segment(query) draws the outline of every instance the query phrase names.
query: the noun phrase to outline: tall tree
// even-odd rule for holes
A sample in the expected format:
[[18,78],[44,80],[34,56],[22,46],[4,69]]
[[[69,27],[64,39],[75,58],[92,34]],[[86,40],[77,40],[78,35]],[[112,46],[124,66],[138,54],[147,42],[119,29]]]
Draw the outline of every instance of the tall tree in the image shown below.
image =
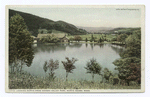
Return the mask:
[[85,41],[87,42],[88,41],[87,37]]
[[62,61],[64,67],[66,71],[66,80],[67,82],[67,78],[69,73],[73,73],[73,71],[76,67],[75,68],[74,63],[78,60],[74,58],[73,58],[70,60],[67,56],[66,59],[68,61]]
[[[14,67],[16,67],[16,70],[20,70],[21,71],[22,69],[22,67],[25,63],[27,66],[31,66],[32,61],[34,57],[33,48],[32,50],[31,44],[33,43],[33,39],[30,34],[25,23],[23,18],[18,14],[15,15],[10,18],[9,25],[9,65],[13,67],[12,71],[14,71]],[[16,66],[20,65],[19,66],[19,67]]]
[[85,68],[87,71],[88,74],[89,72],[92,76],[92,80],[94,81],[94,75],[96,74],[101,75],[101,71],[102,67],[100,65],[96,60],[97,59],[91,58],[93,59],[90,59],[89,63],[88,61]]
[[93,35],[92,33],[91,38],[90,42],[96,41],[95,40],[95,39]]
[[100,42],[101,44],[102,40],[101,37],[98,42]]
[[74,38],[74,40],[79,42],[80,41],[82,40],[82,37],[78,36],[80,35],[75,35]]

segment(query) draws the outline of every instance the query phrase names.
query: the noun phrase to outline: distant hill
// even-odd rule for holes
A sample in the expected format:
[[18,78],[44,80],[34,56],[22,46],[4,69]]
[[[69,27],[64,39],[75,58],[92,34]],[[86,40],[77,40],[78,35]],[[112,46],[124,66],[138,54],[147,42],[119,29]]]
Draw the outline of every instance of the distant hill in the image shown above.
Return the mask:
[[136,28],[127,28],[121,27],[119,28],[115,28],[109,31],[109,33],[115,33],[122,34],[123,33],[130,34],[134,31],[137,31],[142,29],[140,27]]
[[106,33],[110,30],[113,30],[115,28],[107,27],[84,27],[78,26],[78,28],[84,29],[89,32],[92,33]]
[[32,35],[37,36],[38,32],[38,29],[43,29],[52,30],[56,30],[64,32],[70,34],[74,35],[79,34],[86,34],[87,32],[86,30],[77,28],[77,27],[72,24],[66,23],[68,22],[60,21],[55,21],[48,19],[37,16],[30,14],[26,13],[13,10],[9,9],[9,19],[14,15],[17,13],[21,15],[24,19],[24,21],[25,21],[29,31],[30,31]]
[[78,28],[81,28],[86,30],[87,32],[92,33],[116,33],[120,34],[123,33],[130,34],[134,31],[142,29],[139,27],[135,28],[123,27],[111,28],[113,27],[82,27],[78,26]]

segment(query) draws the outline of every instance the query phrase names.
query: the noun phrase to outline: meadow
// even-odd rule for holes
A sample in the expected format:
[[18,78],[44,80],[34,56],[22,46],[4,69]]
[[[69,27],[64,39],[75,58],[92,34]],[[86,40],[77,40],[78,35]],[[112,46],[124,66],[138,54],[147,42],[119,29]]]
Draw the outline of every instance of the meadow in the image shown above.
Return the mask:
[[12,89],[140,89],[141,87],[140,85],[136,85],[132,84],[130,86],[126,86],[120,85],[118,84],[114,85],[110,83],[104,83],[96,81],[92,82],[94,81],[80,80],[71,80],[65,81],[65,79],[60,79],[56,78],[55,80],[49,80],[48,77],[42,78],[43,77],[34,76],[28,73],[14,73],[16,74],[9,73],[9,88]]

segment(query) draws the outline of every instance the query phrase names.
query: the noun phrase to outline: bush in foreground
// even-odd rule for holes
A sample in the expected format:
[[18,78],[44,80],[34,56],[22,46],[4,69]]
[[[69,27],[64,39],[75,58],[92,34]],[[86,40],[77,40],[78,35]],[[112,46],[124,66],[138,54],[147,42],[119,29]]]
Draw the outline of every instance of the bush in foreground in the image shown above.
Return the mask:
[[12,89],[138,89],[142,88],[138,85],[128,86],[117,85],[119,84],[115,85],[114,85],[107,83],[104,84],[96,81],[95,82],[84,80],[80,80],[74,81],[76,80],[71,80],[65,81],[65,79],[59,79],[57,78],[53,81],[49,81],[49,78],[47,77],[44,78],[40,77],[33,76],[27,73],[21,73],[23,74],[17,73],[19,74],[14,74],[10,73],[9,76],[9,88]]

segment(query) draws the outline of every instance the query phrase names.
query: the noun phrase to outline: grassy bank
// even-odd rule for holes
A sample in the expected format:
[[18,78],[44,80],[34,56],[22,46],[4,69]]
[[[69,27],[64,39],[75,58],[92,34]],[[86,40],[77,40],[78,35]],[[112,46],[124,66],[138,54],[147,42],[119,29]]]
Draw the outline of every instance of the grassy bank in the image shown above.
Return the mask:
[[44,78],[33,76],[27,73],[23,73],[21,74],[19,73],[15,74],[9,73],[9,88],[12,89],[140,89],[140,86],[136,85],[138,86],[134,85],[130,86],[114,85],[107,83],[94,82],[85,80],[77,80],[79,81],[72,80],[68,80],[66,83],[65,79],[60,79],[56,78],[54,81],[51,81],[47,78],[49,77]]

